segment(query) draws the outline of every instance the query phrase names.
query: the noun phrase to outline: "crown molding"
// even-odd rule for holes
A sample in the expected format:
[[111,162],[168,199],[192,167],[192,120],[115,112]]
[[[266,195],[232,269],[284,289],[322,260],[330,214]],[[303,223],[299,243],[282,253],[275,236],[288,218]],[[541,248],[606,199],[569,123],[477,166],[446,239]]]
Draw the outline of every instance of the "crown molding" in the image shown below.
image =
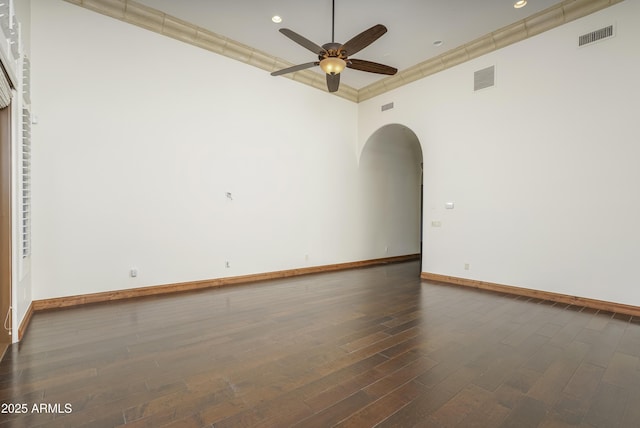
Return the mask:
[[464,45],[454,48],[438,56],[417,64],[394,75],[364,87],[358,91],[358,102],[364,101],[399,87],[447,69],[491,52],[521,41],[601,10],[624,0],[566,0],[540,12],[490,33]]
[[[539,34],[621,2],[625,0],[566,0],[522,20],[492,32],[477,39],[401,71],[396,74],[359,89],[342,84],[335,95],[356,103],[364,101],[410,83]],[[63,0],[93,11],[210,51],[270,72],[293,66],[293,64],[218,34],[131,0]],[[323,91],[327,92],[325,77],[308,69],[282,76]]]

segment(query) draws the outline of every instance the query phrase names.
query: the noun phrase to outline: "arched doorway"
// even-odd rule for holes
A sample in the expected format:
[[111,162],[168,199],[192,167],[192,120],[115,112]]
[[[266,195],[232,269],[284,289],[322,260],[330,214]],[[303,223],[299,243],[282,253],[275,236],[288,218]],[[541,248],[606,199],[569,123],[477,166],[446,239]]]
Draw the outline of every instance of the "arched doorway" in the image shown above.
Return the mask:
[[420,142],[416,134],[409,128],[400,124],[389,124],[378,129],[368,138],[362,149],[359,162],[363,207],[365,211],[367,243],[387,257],[419,254],[422,263],[422,207],[423,189],[422,184],[423,176],[422,172],[423,156]]

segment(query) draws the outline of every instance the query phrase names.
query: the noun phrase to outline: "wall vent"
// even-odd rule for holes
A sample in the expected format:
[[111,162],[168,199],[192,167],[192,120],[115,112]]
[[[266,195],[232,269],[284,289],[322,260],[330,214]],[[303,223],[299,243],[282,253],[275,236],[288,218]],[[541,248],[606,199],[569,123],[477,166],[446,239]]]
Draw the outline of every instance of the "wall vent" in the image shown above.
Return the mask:
[[495,66],[491,66],[481,70],[476,71],[474,74],[474,91],[478,91],[478,90],[494,86],[495,82]]
[[392,102],[381,106],[381,111],[383,111],[383,112],[394,108],[394,103]]
[[579,36],[578,41],[578,47],[593,43],[600,40],[612,37],[613,35],[613,25],[609,25],[609,26],[599,29],[583,35]]

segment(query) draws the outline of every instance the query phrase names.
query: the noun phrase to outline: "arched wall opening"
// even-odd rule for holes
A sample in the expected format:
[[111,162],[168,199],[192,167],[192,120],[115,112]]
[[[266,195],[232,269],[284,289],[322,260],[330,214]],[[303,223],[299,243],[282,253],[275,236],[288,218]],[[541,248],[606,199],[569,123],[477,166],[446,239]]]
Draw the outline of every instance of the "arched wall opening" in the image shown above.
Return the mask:
[[377,129],[367,140],[360,154],[359,164],[363,214],[365,243],[376,253],[388,257],[419,254],[422,261],[422,170],[423,156],[420,142],[416,134],[409,128],[400,124],[390,124]]

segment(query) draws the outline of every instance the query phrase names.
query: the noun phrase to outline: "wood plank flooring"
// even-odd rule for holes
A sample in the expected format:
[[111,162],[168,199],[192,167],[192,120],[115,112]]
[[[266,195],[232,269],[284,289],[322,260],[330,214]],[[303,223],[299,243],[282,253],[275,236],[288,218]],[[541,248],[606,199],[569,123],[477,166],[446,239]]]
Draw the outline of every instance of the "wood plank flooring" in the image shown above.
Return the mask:
[[[640,318],[497,293],[421,281],[417,261],[159,297],[109,303],[35,314],[22,343],[11,347],[0,364],[0,402],[7,413],[0,414],[0,427],[282,427],[569,427],[640,427]],[[26,404],[27,413],[15,414],[15,404]]]

